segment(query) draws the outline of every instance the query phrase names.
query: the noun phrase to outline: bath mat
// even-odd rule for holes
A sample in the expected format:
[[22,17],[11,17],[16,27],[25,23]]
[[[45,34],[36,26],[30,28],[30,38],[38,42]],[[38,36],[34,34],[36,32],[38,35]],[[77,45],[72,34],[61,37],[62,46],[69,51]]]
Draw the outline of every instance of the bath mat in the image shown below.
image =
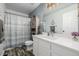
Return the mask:
[[6,50],[5,51],[3,55],[4,56],[34,56],[33,51],[33,50],[28,51],[28,50],[21,47],[18,47],[14,48]]

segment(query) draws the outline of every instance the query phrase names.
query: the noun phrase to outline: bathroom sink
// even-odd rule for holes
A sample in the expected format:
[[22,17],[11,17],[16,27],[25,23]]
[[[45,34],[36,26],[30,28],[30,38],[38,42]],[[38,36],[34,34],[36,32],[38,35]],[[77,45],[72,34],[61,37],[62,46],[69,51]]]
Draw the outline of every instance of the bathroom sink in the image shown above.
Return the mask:
[[61,40],[64,39],[60,36],[54,36],[53,35],[52,40]]
[[48,39],[55,40],[60,38],[61,37],[55,36],[54,36],[42,35],[41,37]]
[[61,34],[55,33],[52,35],[47,35],[47,33],[42,33],[44,34],[40,34],[40,37],[42,37],[46,39],[55,40],[60,39],[64,36]]

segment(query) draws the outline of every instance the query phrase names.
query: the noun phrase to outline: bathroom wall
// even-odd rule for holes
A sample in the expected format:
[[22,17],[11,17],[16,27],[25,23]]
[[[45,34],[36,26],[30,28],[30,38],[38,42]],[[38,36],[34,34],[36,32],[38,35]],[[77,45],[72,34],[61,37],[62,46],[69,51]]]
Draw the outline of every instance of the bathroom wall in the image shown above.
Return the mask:
[[[65,4],[59,4],[58,7],[56,7],[55,9],[52,9],[50,10],[46,8],[46,4],[40,4],[40,6],[39,5],[37,9],[33,11],[30,15],[31,17],[32,15],[37,15],[41,21],[42,23],[46,25],[44,25],[44,31],[49,32],[50,31],[49,25],[51,25],[51,23],[53,23],[53,21],[55,22],[56,25],[58,26],[56,27],[56,32],[58,32],[61,33],[63,31],[63,15],[65,13],[73,10],[76,10],[77,11],[77,4],[66,4],[66,3]],[[77,12],[76,12],[76,15],[75,15],[77,17],[76,15],[77,15]],[[52,21],[52,20],[54,20]],[[78,27],[78,26],[77,27]]]

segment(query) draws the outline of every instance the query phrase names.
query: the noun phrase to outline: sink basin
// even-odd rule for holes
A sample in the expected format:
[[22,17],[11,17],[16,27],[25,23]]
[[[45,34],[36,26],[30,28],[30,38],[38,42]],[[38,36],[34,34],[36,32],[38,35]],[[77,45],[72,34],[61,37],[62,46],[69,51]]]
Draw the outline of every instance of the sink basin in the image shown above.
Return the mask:
[[59,39],[61,37],[55,36],[54,36],[42,35],[41,37],[53,40]]
[[51,35],[48,36],[47,33],[43,32],[44,33],[40,34],[40,38],[41,37],[53,40],[61,39],[63,36],[63,34],[54,33],[53,36]]
[[42,35],[47,36],[47,33],[46,32],[42,32]]

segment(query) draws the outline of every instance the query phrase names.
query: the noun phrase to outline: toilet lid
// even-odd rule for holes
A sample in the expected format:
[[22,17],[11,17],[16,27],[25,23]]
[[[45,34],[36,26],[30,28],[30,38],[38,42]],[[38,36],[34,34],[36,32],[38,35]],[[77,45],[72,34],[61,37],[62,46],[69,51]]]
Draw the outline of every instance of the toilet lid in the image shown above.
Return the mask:
[[33,41],[27,41],[26,40],[25,45],[29,45],[33,44]]

